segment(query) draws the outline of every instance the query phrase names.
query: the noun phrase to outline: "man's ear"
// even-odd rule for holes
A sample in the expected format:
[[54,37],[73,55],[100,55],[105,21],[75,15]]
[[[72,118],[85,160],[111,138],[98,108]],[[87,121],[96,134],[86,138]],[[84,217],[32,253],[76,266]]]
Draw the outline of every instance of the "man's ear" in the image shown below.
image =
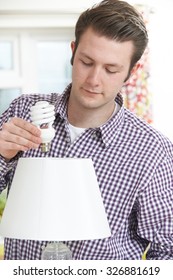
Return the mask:
[[132,71],[129,71],[128,75],[125,80],[124,83],[127,83],[130,77],[135,74],[136,71],[141,67],[140,63],[137,62],[133,67],[131,70]]
[[140,63],[137,62],[133,67],[130,73],[130,77],[131,76],[134,74],[135,74],[136,71],[141,67]]
[[75,51],[75,41],[72,41],[71,44],[72,56],[70,61],[71,63],[72,66],[73,64],[74,57]]
[[71,42],[71,46],[72,54],[73,54],[75,47],[75,41],[73,41]]

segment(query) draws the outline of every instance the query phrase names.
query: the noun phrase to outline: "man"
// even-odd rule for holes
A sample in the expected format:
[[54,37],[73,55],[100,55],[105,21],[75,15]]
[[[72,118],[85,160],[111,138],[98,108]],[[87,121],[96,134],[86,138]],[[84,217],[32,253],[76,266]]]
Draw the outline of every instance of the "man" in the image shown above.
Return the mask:
[[[75,34],[75,41],[71,43],[72,55],[72,83],[67,87],[62,95],[55,94],[45,95],[24,95],[13,101],[8,110],[2,115],[0,125],[1,129],[0,134],[0,190],[10,185],[19,157],[43,156],[40,146],[40,131],[31,123],[30,114],[30,109],[37,101],[45,100],[55,105],[55,117],[54,126],[56,133],[47,156],[54,157],[92,157],[111,232],[111,237],[105,239],[86,241],[74,241],[66,242],[71,249],[74,259],[141,259],[146,247],[150,244],[146,259],[173,259],[173,144],[158,132],[123,107],[120,91],[124,83],[137,66],[138,61],[145,50],[148,40],[146,28],[140,15],[132,6],[123,1],[111,0],[104,1],[81,14],[76,25]],[[5,239],[5,259],[40,259],[42,247],[47,242]]]

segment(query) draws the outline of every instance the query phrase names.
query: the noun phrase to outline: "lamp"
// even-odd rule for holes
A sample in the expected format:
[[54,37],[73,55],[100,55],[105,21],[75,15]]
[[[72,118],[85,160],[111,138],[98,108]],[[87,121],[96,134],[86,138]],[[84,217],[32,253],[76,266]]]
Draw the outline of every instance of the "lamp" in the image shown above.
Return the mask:
[[36,240],[55,241],[84,240],[105,238],[111,235],[95,172],[93,165],[92,160],[88,158],[48,158],[20,158],[18,162],[13,180],[0,225],[0,232],[1,236],[11,238]]

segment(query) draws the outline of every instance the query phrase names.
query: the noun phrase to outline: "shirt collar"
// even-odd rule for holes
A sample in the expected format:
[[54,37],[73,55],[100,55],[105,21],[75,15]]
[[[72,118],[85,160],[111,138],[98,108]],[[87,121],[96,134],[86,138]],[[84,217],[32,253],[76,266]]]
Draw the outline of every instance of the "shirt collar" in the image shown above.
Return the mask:
[[106,123],[99,127],[100,133],[101,131],[101,136],[104,144],[106,145],[104,146],[109,146],[110,144],[114,142],[115,136],[116,134],[120,129],[124,121],[124,108],[121,104],[120,110],[107,121]]
[[[99,127],[97,128],[92,129],[99,132],[101,133],[99,133],[105,146],[109,146],[113,141],[115,137],[115,133],[118,132],[124,121],[124,114],[123,99],[121,94],[119,92],[114,100],[119,104],[120,108],[118,112],[114,115],[105,123]],[[63,93],[62,94],[55,104],[55,114],[60,116],[62,119],[66,119],[67,121],[67,105],[71,89],[72,84],[70,83],[65,89]]]
[[62,94],[61,94],[57,100],[57,102],[55,104],[55,113],[56,117],[58,115],[63,119],[67,119],[67,105],[71,89],[71,85],[73,84],[69,84],[65,89]]

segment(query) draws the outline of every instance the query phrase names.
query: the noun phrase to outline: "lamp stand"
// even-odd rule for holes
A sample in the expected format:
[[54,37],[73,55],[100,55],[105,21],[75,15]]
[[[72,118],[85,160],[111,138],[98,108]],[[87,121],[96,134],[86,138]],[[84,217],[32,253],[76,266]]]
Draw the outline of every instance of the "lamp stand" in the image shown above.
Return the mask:
[[43,248],[41,258],[43,260],[72,260],[72,254],[70,250],[64,243],[60,242],[49,242],[46,247]]

